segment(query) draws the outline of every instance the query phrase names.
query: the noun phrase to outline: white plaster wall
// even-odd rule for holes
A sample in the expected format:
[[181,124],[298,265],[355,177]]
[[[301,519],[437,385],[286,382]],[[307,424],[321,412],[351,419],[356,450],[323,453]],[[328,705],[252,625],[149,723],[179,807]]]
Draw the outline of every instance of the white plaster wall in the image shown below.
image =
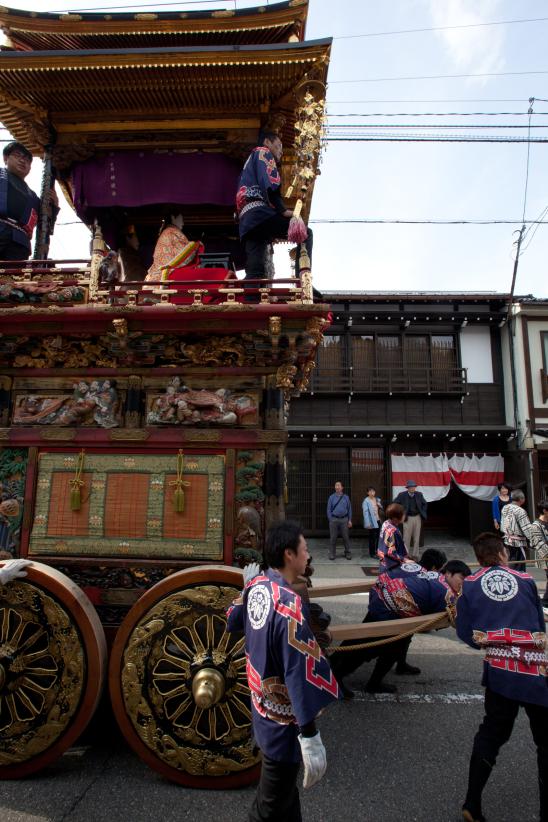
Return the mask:
[[546,407],[548,416],[548,402],[544,403],[542,399],[542,392],[540,376],[540,371],[543,365],[541,338],[541,331],[548,332],[548,321],[536,321],[530,319],[528,323],[528,330],[530,361],[531,376],[533,391],[533,405],[537,408]]
[[467,368],[468,383],[493,383],[493,374],[490,329],[486,327],[472,327],[461,328],[460,335],[461,364],[463,368]]

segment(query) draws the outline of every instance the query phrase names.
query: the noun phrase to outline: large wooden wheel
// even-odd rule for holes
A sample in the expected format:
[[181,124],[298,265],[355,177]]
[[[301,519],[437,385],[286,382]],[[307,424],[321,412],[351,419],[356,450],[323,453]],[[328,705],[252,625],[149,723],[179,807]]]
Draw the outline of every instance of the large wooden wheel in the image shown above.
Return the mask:
[[28,576],[0,587],[0,778],[7,779],[25,776],[50,764],[74,742],[85,728],[95,709],[101,692],[106,670],[106,644],[103,629],[95,610],[80,588],[62,573],[44,564],[34,563],[27,568]]
[[251,713],[243,636],[226,633],[225,611],[243,587],[241,571],[223,567],[202,566],[171,575],[148,590],[131,609],[118,631],[111,655],[109,681],[113,710],[124,736],[143,761],[169,779],[188,786],[211,788],[239,787],[257,779],[259,757],[251,736]]

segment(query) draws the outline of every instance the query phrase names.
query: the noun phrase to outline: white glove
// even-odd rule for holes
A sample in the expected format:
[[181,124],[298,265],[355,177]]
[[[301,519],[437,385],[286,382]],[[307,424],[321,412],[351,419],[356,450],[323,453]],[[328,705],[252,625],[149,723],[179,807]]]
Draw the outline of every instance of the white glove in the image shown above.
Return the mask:
[[325,773],[327,766],[326,751],[321,739],[319,731],[314,737],[303,737],[300,733],[298,737],[301,748],[304,770],[303,788],[308,788],[319,782]]
[[261,573],[259,564],[256,562],[248,564],[244,567],[243,571],[244,583],[244,588],[248,583],[248,582]]
[[21,578],[27,576],[27,572],[23,568],[32,564],[30,560],[24,559],[13,559],[5,562],[0,568],[0,584],[5,585],[17,578]]

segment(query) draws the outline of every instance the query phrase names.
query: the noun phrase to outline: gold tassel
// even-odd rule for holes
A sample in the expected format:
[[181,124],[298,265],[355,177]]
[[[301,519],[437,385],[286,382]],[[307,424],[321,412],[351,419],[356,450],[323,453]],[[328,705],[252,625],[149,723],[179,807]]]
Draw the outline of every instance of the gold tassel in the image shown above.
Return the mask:
[[74,478],[70,482],[70,509],[73,511],[79,511],[81,508],[81,491],[84,483],[81,477],[83,470],[85,453],[84,449],[79,453],[77,466]]
[[184,458],[183,450],[180,449],[177,456],[177,478],[168,484],[174,486],[173,501],[174,511],[177,513],[184,513],[185,498],[183,486],[189,486],[190,482],[183,480]]

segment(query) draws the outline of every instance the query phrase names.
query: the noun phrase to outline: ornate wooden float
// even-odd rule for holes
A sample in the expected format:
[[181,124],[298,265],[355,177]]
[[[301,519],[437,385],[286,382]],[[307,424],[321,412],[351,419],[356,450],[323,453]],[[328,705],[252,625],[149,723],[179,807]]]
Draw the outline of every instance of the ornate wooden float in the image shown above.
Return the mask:
[[[105,666],[104,630],[110,648],[110,694],[116,718],[128,743],[148,765],[180,784],[218,788],[243,785],[256,778],[258,758],[251,737],[243,639],[226,634],[224,611],[241,587],[241,564],[259,556],[266,527],[284,515],[286,422],[290,397],[306,388],[330,310],[313,297],[310,261],[302,254],[299,275],[256,282],[246,303],[237,279],[222,280],[222,268],[243,267],[233,219],[233,201],[238,174],[261,129],[275,129],[285,141],[283,188],[291,208],[300,200],[307,217],[318,163],[330,41],[304,41],[307,1],[295,0],[243,11],[143,14],[48,14],[0,8],[0,21],[11,43],[0,55],[0,120],[44,162],[43,208],[33,261],[0,263],[0,551],[33,560],[28,577],[0,588],[0,778],[22,777],[47,765],[75,741],[91,717],[100,694]],[[109,248],[122,254],[121,237],[140,236],[141,269],[148,266],[165,203],[176,204],[184,213],[189,238],[204,241],[207,253],[191,273],[172,268],[165,279],[144,288],[142,278],[106,284],[100,269]],[[93,237],[91,260],[48,260],[50,226],[49,190],[55,178]]]

